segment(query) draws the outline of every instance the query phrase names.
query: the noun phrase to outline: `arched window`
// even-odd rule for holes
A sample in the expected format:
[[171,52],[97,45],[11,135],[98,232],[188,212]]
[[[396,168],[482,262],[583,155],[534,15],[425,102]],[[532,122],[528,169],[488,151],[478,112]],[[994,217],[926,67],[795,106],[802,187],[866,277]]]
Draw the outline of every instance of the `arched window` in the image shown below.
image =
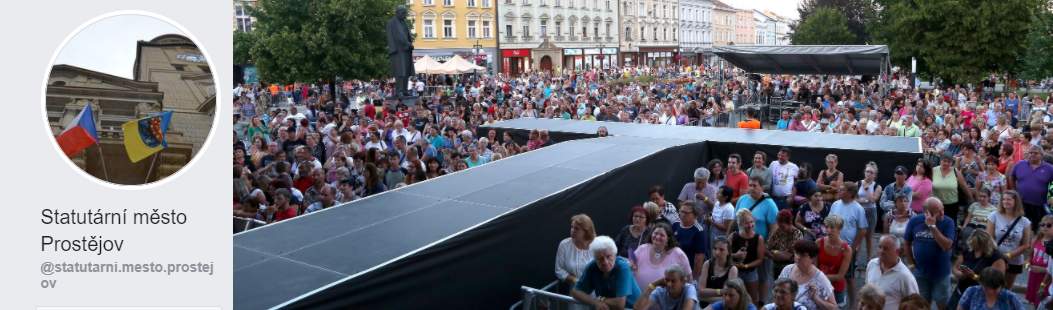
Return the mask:
[[628,40],[632,40],[631,35],[631,27],[626,27],[625,30],[625,39]]

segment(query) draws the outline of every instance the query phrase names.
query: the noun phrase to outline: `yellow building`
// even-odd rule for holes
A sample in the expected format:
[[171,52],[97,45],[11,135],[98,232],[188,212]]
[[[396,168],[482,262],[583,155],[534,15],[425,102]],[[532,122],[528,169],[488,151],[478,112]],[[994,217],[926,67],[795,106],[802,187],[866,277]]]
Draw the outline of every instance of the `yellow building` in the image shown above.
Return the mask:
[[736,15],[738,10],[720,1],[714,1],[715,7],[713,12],[714,16],[714,26],[713,39],[714,45],[734,45],[736,32],[735,23],[736,25]]
[[[414,45],[414,61],[426,55],[440,62],[444,62],[457,54],[470,62],[480,63],[492,71],[492,63],[494,62],[497,42],[495,38],[497,30],[495,11],[496,0],[407,0],[408,18],[412,20],[414,26],[411,32],[416,34]],[[482,51],[473,51],[473,47],[478,44],[482,46]]]

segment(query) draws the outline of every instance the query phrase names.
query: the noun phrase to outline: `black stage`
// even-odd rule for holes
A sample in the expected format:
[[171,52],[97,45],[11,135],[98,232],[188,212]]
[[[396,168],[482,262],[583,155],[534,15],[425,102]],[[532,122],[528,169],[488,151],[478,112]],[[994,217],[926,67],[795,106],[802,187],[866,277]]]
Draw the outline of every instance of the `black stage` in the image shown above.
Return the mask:
[[[725,158],[728,153],[752,154],[752,150],[777,151],[781,143],[793,148],[792,162],[831,152],[842,155],[841,167],[854,165],[853,157],[865,155],[879,160],[880,175],[891,175],[891,164],[910,164],[920,158],[920,145],[917,138],[854,137],[841,139],[839,135],[605,123],[614,137],[587,139],[601,123],[551,120],[517,120],[490,125],[501,132],[509,130],[523,137],[530,128],[546,128],[559,144],[308,215],[233,235],[235,309],[399,309],[424,308],[496,309],[508,307],[520,298],[520,285],[539,287],[554,280],[553,264],[558,243],[569,236],[570,217],[584,212],[593,219],[599,235],[615,235],[628,221],[628,210],[648,200],[647,190],[654,185],[666,186],[666,199],[674,202],[684,184],[692,181],[693,170],[715,157]],[[877,150],[878,145],[895,151]]]

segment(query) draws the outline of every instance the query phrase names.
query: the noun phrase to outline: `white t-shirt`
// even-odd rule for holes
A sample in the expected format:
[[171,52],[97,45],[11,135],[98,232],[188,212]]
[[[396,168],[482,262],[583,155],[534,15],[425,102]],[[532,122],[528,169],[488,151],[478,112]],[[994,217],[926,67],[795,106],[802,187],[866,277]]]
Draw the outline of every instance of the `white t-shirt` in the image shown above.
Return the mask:
[[371,148],[376,148],[379,150],[386,150],[387,148],[386,143],[382,140],[377,140],[379,141],[375,143],[371,141],[366,143],[365,146],[365,150],[367,150]]
[[790,162],[784,165],[779,163],[778,161],[773,161],[769,167],[773,174],[772,195],[778,197],[787,197],[792,194],[792,188],[799,169],[794,163]]
[[[734,214],[735,206],[730,202],[723,205],[714,205],[711,215],[714,222],[722,222],[726,220],[734,220]],[[725,235],[728,233],[726,231],[722,231],[714,227],[713,230],[720,232],[718,235]]]

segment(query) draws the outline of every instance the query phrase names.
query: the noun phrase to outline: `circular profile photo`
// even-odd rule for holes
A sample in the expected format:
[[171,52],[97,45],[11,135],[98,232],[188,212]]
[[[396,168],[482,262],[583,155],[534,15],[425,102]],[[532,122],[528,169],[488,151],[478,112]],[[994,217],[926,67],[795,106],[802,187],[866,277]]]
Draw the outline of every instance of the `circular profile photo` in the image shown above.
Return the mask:
[[88,21],[70,35],[59,48],[50,64],[44,89],[44,114],[57,151],[67,158],[71,166],[104,185],[121,188],[144,188],[130,185],[157,185],[187,169],[210,137],[215,120],[217,95],[212,68],[204,50],[184,28],[162,16],[144,12],[114,12]]

